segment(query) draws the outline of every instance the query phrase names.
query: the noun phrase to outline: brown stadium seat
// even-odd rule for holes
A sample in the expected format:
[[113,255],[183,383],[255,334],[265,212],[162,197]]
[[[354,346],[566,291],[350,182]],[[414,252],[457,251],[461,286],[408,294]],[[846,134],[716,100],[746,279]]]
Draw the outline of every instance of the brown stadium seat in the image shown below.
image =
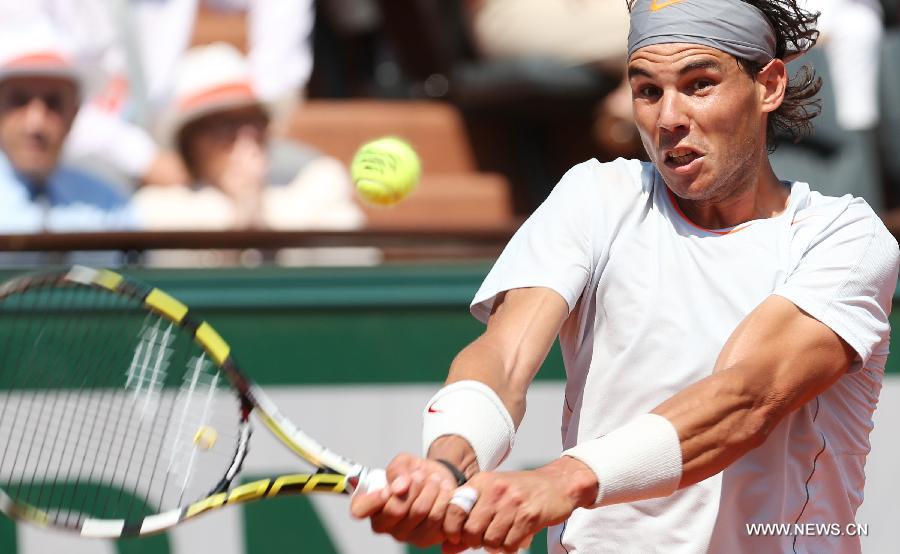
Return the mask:
[[463,229],[489,229],[515,223],[510,186],[506,178],[499,174],[479,172],[461,119],[456,108],[446,103],[430,101],[320,100],[308,100],[296,113],[290,133],[292,137],[340,160],[349,165],[357,148],[366,141],[385,135],[399,136],[410,142],[422,159],[423,175],[420,185],[410,197],[392,208],[364,206],[371,228]]
[[429,173],[461,173],[477,171],[475,161],[461,117],[455,108],[445,103],[432,101],[331,100],[309,100],[296,112],[290,133],[293,138],[310,145],[349,164],[356,149],[366,141],[385,135],[401,136],[413,145],[422,159],[424,172]]
[[514,223],[509,183],[502,175],[495,173],[447,173],[425,175],[416,191],[397,206],[386,208],[363,205],[370,227],[382,229],[400,228],[404,229],[415,228],[423,230],[436,229],[487,229]]

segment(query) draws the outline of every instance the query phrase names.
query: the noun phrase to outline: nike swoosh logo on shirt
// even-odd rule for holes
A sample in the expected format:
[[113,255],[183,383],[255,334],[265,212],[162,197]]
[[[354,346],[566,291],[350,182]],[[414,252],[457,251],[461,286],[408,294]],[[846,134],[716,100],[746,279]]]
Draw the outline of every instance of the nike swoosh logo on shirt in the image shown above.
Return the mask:
[[656,0],[652,0],[650,7],[650,12],[655,12],[677,3],[679,3],[684,0],[670,0],[662,2],[661,3]]
[[435,409],[433,405],[432,405],[427,408],[427,412],[430,413],[441,413],[441,410],[439,410]]

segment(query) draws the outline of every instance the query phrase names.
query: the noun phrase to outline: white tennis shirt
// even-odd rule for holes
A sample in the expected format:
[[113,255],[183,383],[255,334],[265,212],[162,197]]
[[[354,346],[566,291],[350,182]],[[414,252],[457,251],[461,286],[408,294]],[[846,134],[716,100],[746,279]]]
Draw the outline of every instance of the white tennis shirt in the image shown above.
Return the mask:
[[727,230],[704,230],[684,218],[652,164],[623,160],[602,164],[594,160],[574,166],[511,240],[472,301],[472,314],[485,322],[496,294],[521,287],[549,287],[567,300],[571,312],[559,336],[568,378],[561,426],[563,449],[600,436],[649,411],[688,385],[709,375],[727,338],[749,312],[771,294],[783,296],[835,331],[859,354],[853,369],[825,392],[783,420],[764,443],[715,476],[668,497],[574,512],[566,523],[550,531],[550,553],[747,552],[859,552],[857,537],[806,536],[750,536],[746,523],[852,523],[862,497],[872,418],[881,386],[889,340],[888,316],[898,273],[898,244],[863,200],[847,196],[832,199],[810,191],[806,183],[785,184],[791,189],[788,209],[776,217],[752,221]]

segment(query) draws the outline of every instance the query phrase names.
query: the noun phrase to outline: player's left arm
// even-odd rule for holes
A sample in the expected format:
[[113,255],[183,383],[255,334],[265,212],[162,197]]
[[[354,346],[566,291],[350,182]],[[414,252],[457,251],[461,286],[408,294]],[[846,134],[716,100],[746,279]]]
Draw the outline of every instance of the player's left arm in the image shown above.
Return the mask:
[[681,446],[682,472],[679,489],[694,484],[719,472],[752,449],[762,444],[772,430],[784,417],[824,391],[848,371],[857,354],[847,343],[832,330],[783,297],[772,295],[745,318],[729,338],[719,356],[712,374],[681,391],[655,408],[652,412],[667,419],[676,429]]
[[[663,417],[674,429],[681,452],[680,482],[676,479],[671,490],[658,494],[644,490],[635,494],[645,497],[663,496],[716,474],[747,452],[763,443],[770,432],[785,416],[825,390],[847,372],[857,353],[832,330],[783,297],[772,295],[746,317],[732,334],[720,354],[712,374],[679,392],[655,408],[652,413]],[[445,531],[451,536],[458,536],[460,545],[475,546],[484,544],[512,551],[541,528],[565,520],[575,507],[589,507],[597,503],[599,483],[594,471],[580,459],[564,455],[544,467],[526,472],[477,474],[468,485],[480,490],[480,500],[468,516],[451,506],[445,521]],[[655,440],[636,428],[626,431],[632,441]],[[642,463],[641,456],[630,456],[616,462],[619,466]],[[548,502],[549,498],[566,495],[566,502]],[[567,507],[559,513],[546,509],[554,505]],[[615,457],[623,452],[597,452],[607,457]],[[497,530],[498,521],[510,522]]]

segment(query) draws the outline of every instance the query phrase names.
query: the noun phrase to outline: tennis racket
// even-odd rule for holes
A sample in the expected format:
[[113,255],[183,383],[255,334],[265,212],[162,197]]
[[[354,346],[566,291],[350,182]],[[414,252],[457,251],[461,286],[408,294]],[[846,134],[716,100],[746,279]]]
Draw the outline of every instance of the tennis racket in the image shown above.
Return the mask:
[[[377,490],[385,485],[384,470],[366,468],[323,447],[292,424],[238,366],[228,345],[208,323],[194,318],[187,307],[164,292],[109,271],[76,266],[66,271],[19,277],[0,285],[0,510],[8,516],[47,527],[64,528],[88,537],[113,538],[153,534],[223,506],[283,495],[321,492],[341,494]],[[316,468],[315,472],[283,475],[241,484],[237,480],[251,441],[251,413],[293,452]]]

